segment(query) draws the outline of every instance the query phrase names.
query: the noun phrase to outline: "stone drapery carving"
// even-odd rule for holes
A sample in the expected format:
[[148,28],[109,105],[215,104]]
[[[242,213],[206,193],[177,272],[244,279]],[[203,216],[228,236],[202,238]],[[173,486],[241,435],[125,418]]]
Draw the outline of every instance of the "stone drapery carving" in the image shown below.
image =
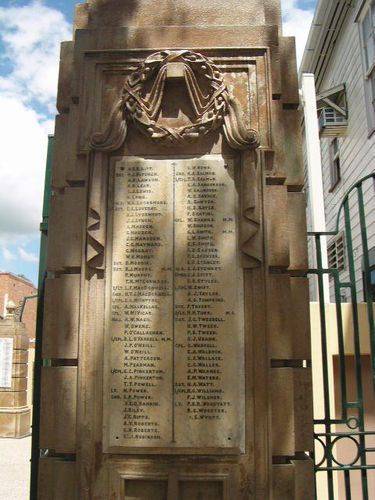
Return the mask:
[[[222,127],[229,145],[235,149],[243,149],[254,148],[258,146],[258,134],[244,125],[240,108],[235,98],[230,93],[224,82],[224,78],[219,68],[203,55],[187,50],[173,51],[165,50],[151,55],[144,60],[135,71],[128,76],[125,82],[121,99],[116,103],[111,114],[107,127],[104,132],[93,134],[91,141],[91,147],[95,150],[108,151],[118,149],[126,139],[128,124],[132,123],[145,135],[157,142],[168,145],[182,144],[193,141]],[[196,119],[190,124],[175,128],[158,123],[157,119],[160,111],[169,67],[176,63],[180,65],[190,98],[191,103]],[[146,84],[151,84],[150,92],[144,96]]]
[[[255,267],[261,262],[262,254],[259,201],[259,171],[253,150],[259,146],[258,134],[244,124],[240,105],[224,83],[224,78],[219,68],[203,55],[187,50],[172,51],[166,50],[149,55],[126,79],[121,97],[114,105],[106,128],[103,132],[92,134],[90,145],[93,153],[91,157],[91,180],[87,231],[88,235],[87,263],[92,269],[104,269],[105,229],[104,196],[103,155],[117,150],[125,143],[129,124],[133,124],[141,133],[160,144],[175,146],[193,142],[209,133],[222,127],[224,135],[229,145],[235,150],[244,150],[243,164],[241,242],[241,249],[245,256],[244,267]],[[196,118],[191,124],[175,128],[156,122],[160,112],[169,67],[177,63],[180,75],[185,81]],[[146,84],[150,85],[149,93],[144,97],[144,88]]]
[[263,248],[261,224],[261,216],[260,203],[262,175],[262,162],[260,153],[256,154],[251,151],[245,151],[243,160],[241,186],[241,213],[242,215],[240,223],[240,247],[243,255],[242,264],[244,268],[253,268],[259,266],[262,261],[263,252]]
[[102,211],[105,211],[106,199],[106,177],[108,173],[106,168],[103,168],[103,152],[96,152],[92,159],[90,174],[90,193],[87,224],[87,262],[89,267],[98,270],[103,270],[105,266],[104,259],[105,239],[106,237],[105,216]]

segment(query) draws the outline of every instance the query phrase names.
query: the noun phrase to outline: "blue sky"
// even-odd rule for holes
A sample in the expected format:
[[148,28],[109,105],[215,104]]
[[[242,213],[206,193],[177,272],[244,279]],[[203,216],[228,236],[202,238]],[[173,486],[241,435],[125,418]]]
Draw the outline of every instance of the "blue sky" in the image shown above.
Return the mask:
[[[48,134],[53,133],[54,128],[55,104],[58,68],[59,47],[60,41],[70,39],[75,0],[0,0],[0,135],[2,139],[2,154],[0,158],[0,270],[24,275],[37,284],[39,244],[39,227],[43,192],[45,163]],[[315,0],[281,0],[283,12],[283,34],[296,36],[298,60],[301,56],[313,14]]]

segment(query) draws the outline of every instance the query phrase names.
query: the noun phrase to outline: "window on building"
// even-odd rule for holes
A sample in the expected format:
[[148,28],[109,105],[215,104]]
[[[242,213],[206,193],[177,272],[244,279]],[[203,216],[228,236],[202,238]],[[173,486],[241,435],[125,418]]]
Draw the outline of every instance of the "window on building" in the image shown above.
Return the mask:
[[367,102],[368,104],[366,108],[369,128],[371,132],[375,130],[375,1],[372,1],[364,13],[360,24],[360,28],[363,52],[363,61],[365,80],[365,89]]
[[362,262],[362,277],[363,281],[364,301],[368,301],[366,300],[369,299],[375,302],[375,246],[369,250],[368,254],[369,266],[369,273],[366,281],[366,276],[364,266],[364,262]]
[[336,186],[339,182],[341,178],[340,161],[340,156],[339,139],[335,138],[331,141],[330,148],[330,191],[333,191]]
[[319,131],[321,137],[337,137],[346,136],[348,121],[348,108],[345,83],[341,83],[329,89],[319,93],[317,96],[317,106],[319,118]]
[[327,250],[328,252],[328,264],[329,268],[337,269],[339,272],[344,270],[346,265],[345,258],[345,241],[344,234],[340,233],[335,239],[329,242]]

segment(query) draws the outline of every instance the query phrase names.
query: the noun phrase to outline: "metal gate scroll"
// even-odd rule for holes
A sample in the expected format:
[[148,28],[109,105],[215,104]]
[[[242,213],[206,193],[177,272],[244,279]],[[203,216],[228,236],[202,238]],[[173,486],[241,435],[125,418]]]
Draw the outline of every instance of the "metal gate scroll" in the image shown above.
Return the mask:
[[[313,362],[314,385],[315,495],[318,500],[375,499],[375,329],[374,320],[375,280],[375,172],[354,184],[346,194],[338,208],[335,231],[309,233],[309,244],[313,247],[310,254],[315,256],[314,268],[309,269],[310,284],[315,284],[319,294],[315,306],[316,328],[312,328],[313,354],[316,346]],[[324,240],[328,241],[329,264],[324,264]],[[312,304],[312,327],[314,323],[314,304]],[[330,297],[327,297],[327,278],[329,282]]]

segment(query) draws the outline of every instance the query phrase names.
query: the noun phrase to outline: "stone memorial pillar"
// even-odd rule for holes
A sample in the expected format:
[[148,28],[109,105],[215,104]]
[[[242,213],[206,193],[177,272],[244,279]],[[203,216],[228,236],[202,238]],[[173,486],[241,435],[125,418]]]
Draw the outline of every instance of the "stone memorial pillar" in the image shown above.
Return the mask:
[[14,312],[17,306],[12,302],[8,302],[7,309],[7,314],[5,318],[0,320],[0,438],[21,438],[30,435],[30,418],[31,410],[27,403],[28,360],[29,338],[25,329],[25,325],[16,320]]
[[211,500],[313,498],[312,466],[308,453],[312,448],[311,382],[310,363],[305,212],[294,39],[280,36],[280,7],[278,1],[206,0],[93,0],[77,6],[73,41],[62,44],[54,153],[43,344],[43,356],[50,366],[43,367],[40,447],[49,451],[39,464],[39,498]]

